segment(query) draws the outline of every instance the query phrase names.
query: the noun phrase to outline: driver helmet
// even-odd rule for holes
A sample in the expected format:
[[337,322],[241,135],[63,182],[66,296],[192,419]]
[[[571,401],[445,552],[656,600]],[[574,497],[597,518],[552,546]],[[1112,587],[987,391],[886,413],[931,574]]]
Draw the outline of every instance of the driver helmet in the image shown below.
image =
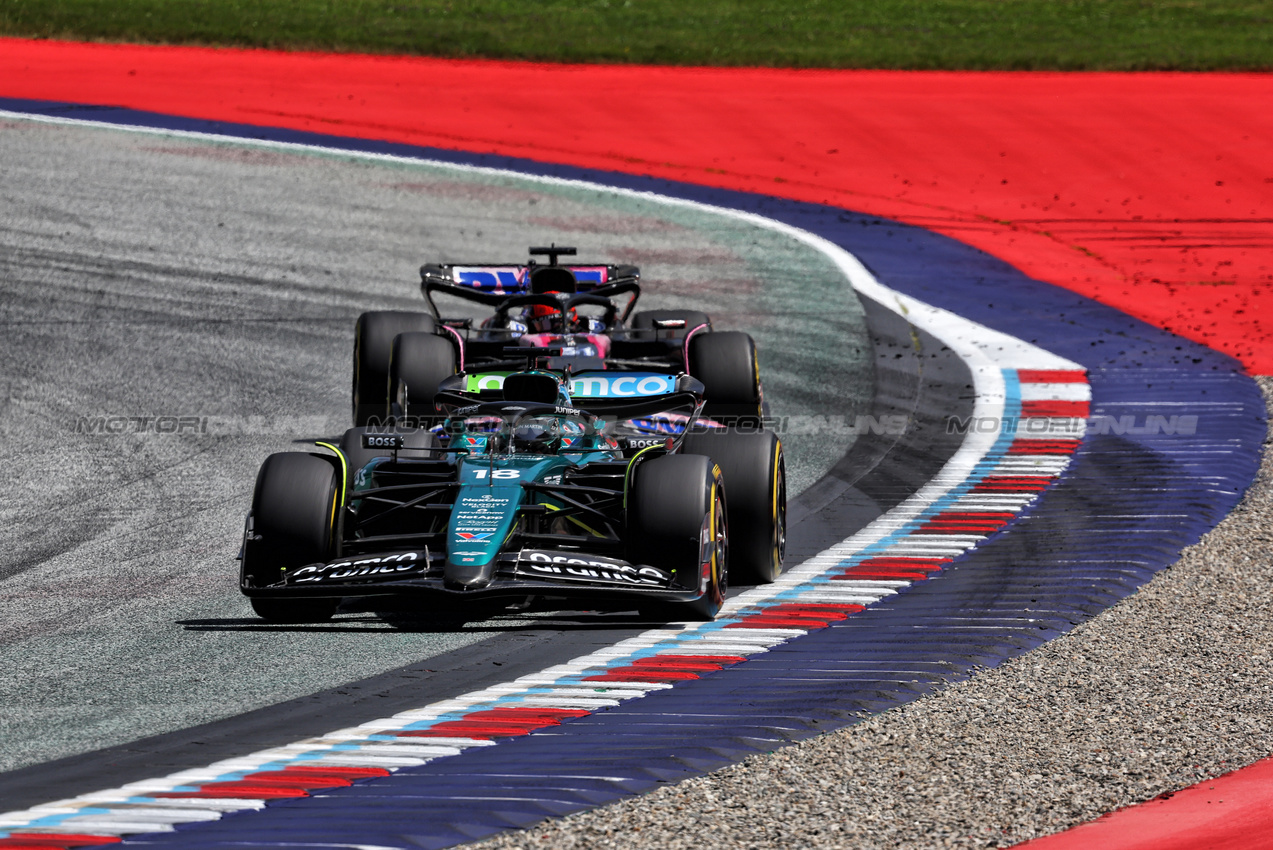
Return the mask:
[[[527,309],[525,316],[526,324],[535,333],[550,333],[555,330],[554,323],[560,314],[559,309],[545,305],[530,305]],[[573,325],[575,309],[571,308],[567,315],[567,322]]]
[[522,453],[537,454],[555,454],[561,445],[562,431],[560,422],[555,417],[536,417],[517,424],[513,430],[512,438],[514,451]]
[[[555,294],[563,302],[571,295],[578,291],[577,280],[569,269],[557,266],[536,267],[531,271],[530,290],[532,294]],[[545,305],[530,305],[524,315],[528,324],[538,333],[552,332],[554,319],[560,313],[557,308]],[[571,309],[566,317],[568,326],[573,324],[576,318],[576,311]],[[570,331],[567,326],[562,332]]]

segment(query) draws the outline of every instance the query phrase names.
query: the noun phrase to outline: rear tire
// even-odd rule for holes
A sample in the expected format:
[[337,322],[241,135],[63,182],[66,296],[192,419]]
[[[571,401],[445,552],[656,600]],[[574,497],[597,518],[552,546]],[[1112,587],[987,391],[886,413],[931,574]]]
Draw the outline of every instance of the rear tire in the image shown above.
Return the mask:
[[781,574],[785,553],[786,531],[786,502],[785,463],[780,439],[773,433],[704,432],[687,434],[682,451],[688,454],[708,456],[720,466],[728,495],[730,525],[730,564],[733,578],[740,584],[763,584],[772,582]]
[[[318,456],[296,452],[269,455],[261,468],[256,481],[252,510],[252,535],[245,541],[242,565],[242,581],[245,586],[262,587],[280,583],[286,572],[314,563],[325,563],[331,560],[335,550],[334,521],[339,484],[337,474],[331,463]],[[313,622],[330,619],[339,604],[339,598],[251,598],[251,605],[258,615],[272,622],[287,623]]]
[[722,605],[728,581],[729,557],[728,515],[720,470],[709,458],[695,455],[668,455],[642,462],[637,467],[628,496],[628,521],[629,559],[634,563],[659,567],[674,572],[674,583],[684,589],[704,591],[695,602],[658,607],[675,617],[698,620],[713,620]]
[[407,418],[409,423],[423,427],[429,427],[441,420],[434,406],[434,398],[442,381],[456,373],[457,361],[455,349],[447,339],[433,334],[412,332],[398,335],[392,342],[389,369],[389,385],[390,411]]
[[689,373],[704,384],[706,403],[702,415],[727,425],[756,429],[762,426],[763,403],[755,344],[748,334],[739,332],[698,333],[689,343]]
[[400,334],[413,332],[430,333],[437,327],[434,318],[426,313],[398,311],[374,311],[363,313],[356,322],[353,358],[352,399],[354,426],[368,425],[371,419],[387,417],[389,410],[389,365],[393,339]]

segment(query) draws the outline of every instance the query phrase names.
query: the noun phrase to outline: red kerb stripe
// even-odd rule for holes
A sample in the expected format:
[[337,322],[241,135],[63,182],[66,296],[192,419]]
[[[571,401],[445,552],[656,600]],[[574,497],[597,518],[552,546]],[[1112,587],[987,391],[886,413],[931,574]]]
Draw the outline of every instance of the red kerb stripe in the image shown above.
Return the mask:
[[1084,401],[1051,399],[1051,400],[1023,400],[1021,413],[1023,417],[1052,417],[1085,418],[1090,415],[1090,402]]
[[775,614],[805,616],[811,616],[826,619],[842,619],[849,614],[863,610],[864,606],[855,604],[813,603],[784,603],[767,608],[762,612],[762,616],[770,616]]
[[618,669],[602,674],[586,677],[582,681],[599,682],[611,681],[634,682],[664,682],[694,680],[700,678],[698,673],[687,671],[661,670],[655,669],[630,669],[626,670]]
[[151,793],[152,797],[177,799],[192,798],[221,799],[284,799],[310,796],[304,788],[289,786],[279,786],[262,783],[248,783],[218,783],[204,787],[192,792],[173,792]]
[[864,570],[858,567],[854,567],[836,575],[830,576],[831,580],[895,580],[918,581],[928,579],[928,574],[924,572],[901,570],[868,569]]
[[704,658],[695,658],[654,656],[635,660],[629,665],[614,669],[630,669],[681,670],[693,672],[704,671],[712,671],[722,669],[727,664]]
[[747,656],[707,656],[666,654],[637,659],[632,664],[640,665],[653,659],[672,660],[692,663],[702,661],[724,666],[736,664],[747,660]]
[[1048,477],[987,476],[973,487],[972,492],[1001,492],[1005,491],[1018,492],[1036,492],[1046,489],[1055,479]]
[[119,837],[68,833],[37,833],[17,832],[0,839],[0,847],[7,848],[50,848],[67,848],[96,846],[119,843],[123,839]]
[[738,622],[727,624],[724,628],[731,629],[758,628],[795,629],[808,630],[819,629],[827,627],[828,623],[824,620],[800,617],[766,617],[757,615],[745,618]]
[[866,559],[850,569],[861,567],[879,567],[883,568],[896,567],[909,569],[933,571],[941,569],[943,565],[951,563],[954,559],[946,558],[919,558],[897,557],[880,557]]
[[529,706],[510,706],[501,708],[487,709],[473,712],[461,719],[466,721],[481,720],[518,720],[555,719],[585,716],[591,713],[585,709],[575,709]]
[[1023,369],[1018,371],[1018,380],[1022,383],[1087,383],[1086,372],[1071,370],[1047,370]]
[[329,765],[325,764],[321,766],[314,766],[296,765],[287,767],[283,772],[290,774],[303,775],[310,773],[325,775],[339,776],[354,779],[390,776],[392,772],[384,768],[372,767]]
[[1039,454],[1048,455],[1071,454],[1076,450],[1079,444],[1079,440],[1034,440],[1027,439],[1014,441],[1009,447],[1008,454]]

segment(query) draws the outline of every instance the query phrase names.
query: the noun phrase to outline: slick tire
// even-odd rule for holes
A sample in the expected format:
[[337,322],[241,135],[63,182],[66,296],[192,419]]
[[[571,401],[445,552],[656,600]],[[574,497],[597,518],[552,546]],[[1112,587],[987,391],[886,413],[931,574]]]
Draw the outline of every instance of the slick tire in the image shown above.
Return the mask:
[[706,401],[703,416],[733,427],[749,430],[759,430],[763,419],[763,403],[755,343],[748,334],[740,332],[699,333],[690,340],[688,356],[690,374],[704,384]]
[[455,348],[446,338],[429,333],[410,332],[397,335],[392,342],[389,365],[390,410],[413,426],[430,427],[440,419],[434,406],[434,397],[442,380],[456,373],[457,359]]
[[[245,542],[242,566],[244,585],[261,587],[279,583],[286,572],[309,564],[330,561],[334,553],[334,520],[339,489],[337,473],[329,461],[311,454],[291,452],[273,454],[266,459],[257,477],[252,508],[252,533]],[[297,623],[327,620],[334,614],[340,600],[336,598],[251,598],[252,609],[262,618],[277,623]]]
[[363,313],[356,322],[353,355],[352,390],[353,419],[355,426],[368,425],[372,419],[387,417],[389,412],[389,368],[392,344],[398,334],[414,332],[430,333],[437,327],[434,318],[426,313],[398,311],[373,311]]
[[786,540],[786,498],[785,463],[781,442],[773,432],[745,433],[721,431],[688,434],[682,449],[684,453],[709,456],[721,469],[728,499],[730,526],[730,566],[732,579],[739,584],[763,584],[775,581],[783,569]]
[[[677,340],[683,340],[686,335],[697,326],[707,324],[710,331],[710,320],[707,314],[699,311],[687,310],[666,309],[637,312],[632,318],[630,327],[643,333],[638,334],[639,338],[648,339],[663,338]],[[684,321],[683,327],[658,329],[657,323],[666,321]]]
[[[693,602],[659,607],[650,610],[653,616],[697,620],[713,620],[722,605],[728,581],[729,549],[728,517],[721,472],[711,459],[696,455],[668,455],[641,462],[636,468],[628,497],[628,520],[629,558],[633,562],[662,568],[674,572],[674,584],[685,590],[703,590],[701,597]],[[703,577],[705,563],[707,576]]]

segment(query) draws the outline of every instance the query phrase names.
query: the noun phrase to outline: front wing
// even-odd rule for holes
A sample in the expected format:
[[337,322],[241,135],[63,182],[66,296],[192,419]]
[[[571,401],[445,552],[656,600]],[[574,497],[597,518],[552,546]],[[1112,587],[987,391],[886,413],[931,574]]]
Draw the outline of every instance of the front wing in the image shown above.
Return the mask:
[[524,598],[528,596],[581,599],[622,609],[644,602],[693,603],[708,594],[711,581],[710,563],[702,565],[691,587],[667,570],[655,566],[633,564],[618,559],[573,551],[526,549],[497,555],[495,576],[489,584],[478,588],[463,588],[450,585],[443,579],[445,555],[424,549],[410,552],[396,552],[342,559],[325,564],[311,564],[293,571],[281,583],[260,587],[241,585],[242,593],[253,598],[292,598],[414,595],[479,600]]

